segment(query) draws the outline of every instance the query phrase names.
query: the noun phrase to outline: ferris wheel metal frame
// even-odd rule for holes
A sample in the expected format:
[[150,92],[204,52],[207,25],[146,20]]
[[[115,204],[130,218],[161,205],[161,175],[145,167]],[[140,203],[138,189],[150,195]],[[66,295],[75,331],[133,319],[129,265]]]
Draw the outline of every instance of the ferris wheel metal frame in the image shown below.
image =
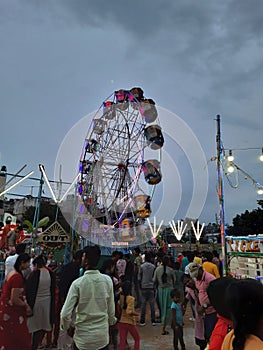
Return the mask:
[[[121,227],[123,220],[128,220],[134,225],[141,224],[145,218],[138,214],[135,198],[143,195],[147,202],[148,209],[154,193],[156,185],[153,180],[148,189],[143,188],[141,176],[145,170],[145,153],[147,149],[151,150],[158,159],[157,163],[161,163],[161,147],[157,147],[155,143],[145,137],[145,131],[150,124],[155,122],[155,128],[160,129],[157,111],[152,100],[149,101],[133,93],[134,89],[128,90],[122,90],[116,91],[104,101],[94,116],[86,136],[84,145],[80,159],[78,191],[83,203],[89,214],[102,224],[111,227]],[[155,116],[149,119],[145,110],[153,108]],[[146,218],[151,214],[149,209]]]

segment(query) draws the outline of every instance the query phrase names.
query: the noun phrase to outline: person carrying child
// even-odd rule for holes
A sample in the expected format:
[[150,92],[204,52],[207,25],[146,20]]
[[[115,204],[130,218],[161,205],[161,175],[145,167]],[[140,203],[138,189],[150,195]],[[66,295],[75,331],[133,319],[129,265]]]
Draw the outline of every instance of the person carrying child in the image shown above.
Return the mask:
[[118,350],[124,350],[126,345],[128,332],[130,333],[134,340],[134,350],[140,350],[140,337],[136,325],[136,317],[139,316],[139,313],[136,313],[134,308],[135,298],[131,294],[131,288],[132,286],[129,280],[123,282],[122,287],[122,293],[120,296],[120,305],[122,310],[121,317],[119,323],[119,328],[120,340]]
[[178,289],[175,289],[171,290],[170,294],[172,301],[171,307],[172,319],[171,328],[173,329],[174,335],[173,340],[174,350],[179,350],[178,345],[178,340],[179,340],[181,347],[182,350],[185,350],[185,345],[183,337],[183,314],[181,306],[179,302],[180,300],[180,292]]

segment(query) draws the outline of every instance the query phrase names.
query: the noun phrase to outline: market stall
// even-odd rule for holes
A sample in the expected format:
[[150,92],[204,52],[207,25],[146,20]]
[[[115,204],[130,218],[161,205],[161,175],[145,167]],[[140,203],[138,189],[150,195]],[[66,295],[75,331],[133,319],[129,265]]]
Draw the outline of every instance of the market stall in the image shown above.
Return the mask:
[[256,236],[226,236],[226,244],[228,267],[227,265],[228,273],[238,278],[243,278],[248,277],[255,278],[263,282],[263,235]]

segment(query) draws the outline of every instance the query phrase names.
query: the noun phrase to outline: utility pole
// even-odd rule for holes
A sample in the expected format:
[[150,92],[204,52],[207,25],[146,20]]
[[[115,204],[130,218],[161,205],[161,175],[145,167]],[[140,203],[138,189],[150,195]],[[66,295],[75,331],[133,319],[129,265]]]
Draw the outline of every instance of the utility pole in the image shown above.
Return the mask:
[[71,228],[71,242],[67,242],[65,246],[64,255],[64,265],[70,262],[72,257],[75,235],[75,222],[76,218],[77,202],[78,201],[77,194],[77,184],[75,184],[74,194],[73,211],[72,221]]
[[[7,170],[6,166],[1,166],[0,175],[0,193],[4,191],[5,190],[6,182],[6,174]],[[0,198],[0,217],[1,221],[3,221],[4,213],[4,195],[1,195]]]
[[39,181],[39,189],[38,194],[35,211],[34,214],[33,224],[32,241],[32,247],[35,248],[36,246],[37,237],[38,229],[38,224],[39,220],[40,210],[42,195],[43,183],[44,185],[43,174],[41,170],[41,177]]
[[217,188],[219,203],[219,219],[220,227],[221,245],[222,249],[223,267],[223,275],[226,275],[227,269],[227,258],[226,254],[225,233],[225,222],[224,199],[224,192],[223,173],[222,164],[223,154],[223,150],[221,138],[220,121],[220,115],[216,115],[217,129],[216,141],[217,147],[217,162],[218,184],[218,190]]

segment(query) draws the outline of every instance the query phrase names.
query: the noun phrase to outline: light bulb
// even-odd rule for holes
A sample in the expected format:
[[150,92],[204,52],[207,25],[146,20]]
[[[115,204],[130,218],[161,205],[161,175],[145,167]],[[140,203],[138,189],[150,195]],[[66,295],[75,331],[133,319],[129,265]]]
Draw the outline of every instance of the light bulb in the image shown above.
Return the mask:
[[257,193],[260,195],[262,195],[263,193],[263,188],[262,187],[258,187]]
[[230,165],[229,165],[227,169],[228,171],[228,173],[233,173],[235,169],[234,166]]
[[229,154],[227,158],[228,160],[228,161],[232,162],[234,160],[234,156],[232,154],[232,150],[229,150]]
[[262,149],[262,153],[259,157],[260,161],[262,161],[263,163],[263,147]]

